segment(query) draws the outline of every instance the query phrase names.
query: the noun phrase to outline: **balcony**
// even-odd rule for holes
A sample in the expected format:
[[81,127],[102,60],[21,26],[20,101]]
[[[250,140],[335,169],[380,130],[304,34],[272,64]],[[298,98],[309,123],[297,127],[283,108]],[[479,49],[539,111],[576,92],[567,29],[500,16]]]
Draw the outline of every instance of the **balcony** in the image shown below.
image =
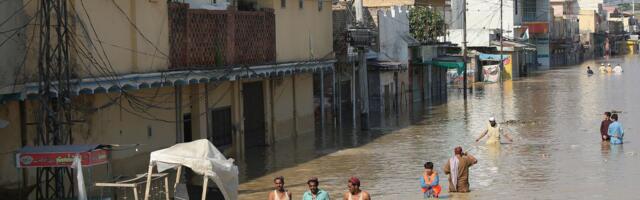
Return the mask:
[[216,10],[190,9],[188,4],[171,2],[169,6],[170,40],[170,69],[174,70],[181,69],[199,69],[220,68],[225,66],[242,65],[258,65],[275,63],[276,59],[275,36],[275,16],[273,10],[265,9],[258,11]]

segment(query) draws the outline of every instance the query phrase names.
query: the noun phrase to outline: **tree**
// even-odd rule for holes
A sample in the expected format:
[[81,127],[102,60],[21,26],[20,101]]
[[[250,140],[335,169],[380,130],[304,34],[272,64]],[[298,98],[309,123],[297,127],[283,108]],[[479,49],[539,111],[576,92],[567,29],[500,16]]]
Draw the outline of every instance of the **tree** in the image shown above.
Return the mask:
[[445,21],[440,14],[434,10],[430,8],[422,6],[417,6],[412,8],[411,8],[409,13],[410,31],[412,36],[419,41],[424,43],[437,41],[437,37],[445,35],[444,28]]

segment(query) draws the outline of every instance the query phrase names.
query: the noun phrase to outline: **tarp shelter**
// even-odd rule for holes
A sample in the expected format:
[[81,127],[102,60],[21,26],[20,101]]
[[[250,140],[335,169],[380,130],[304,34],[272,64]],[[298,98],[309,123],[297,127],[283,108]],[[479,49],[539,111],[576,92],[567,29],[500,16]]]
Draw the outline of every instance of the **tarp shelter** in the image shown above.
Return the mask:
[[[151,153],[147,180],[151,179],[153,167],[156,166],[159,173],[169,169],[173,169],[177,168],[178,172],[176,180],[176,185],[178,184],[182,166],[187,167],[197,174],[205,176],[203,186],[202,200],[206,197],[208,179],[212,179],[220,189],[225,199],[232,200],[236,200],[239,182],[238,177],[238,170],[237,166],[233,164],[234,160],[226,158],[209,140],[201,139],[192,142],[184,143],[180,143],[168,148],[155,151]],[[148,180],[145,191],[145,200],[148,199],[150,187]]]

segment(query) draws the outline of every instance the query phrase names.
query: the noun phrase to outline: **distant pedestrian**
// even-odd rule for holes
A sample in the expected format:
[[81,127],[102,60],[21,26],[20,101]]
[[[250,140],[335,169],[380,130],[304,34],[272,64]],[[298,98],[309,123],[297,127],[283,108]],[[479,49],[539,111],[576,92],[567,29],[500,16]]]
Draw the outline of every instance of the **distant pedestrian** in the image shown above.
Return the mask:
[[611,119],[612,121],[608,128],[608,135],[610,139],[610,143],[613,144],[623,144],[624,131],[620,122],[618,122],[618,115],[616,114],[612,114]]
[[488,122],[487,127],[483,132],[480,137],[475,140],[477,142],[487,135],[489,135],[486,144],[490,145],[494,145],[501,144],[501,135],[503,135],[511,142],[513,142],[513,140],[508,133],[505,133],[504,131],[499,125],[494,117],[490,117],[489,120],[489,124]]
[[321,189],[319,189],[319,182],[317,177],[311,177],[307,182],[307,183],[309,187],[309,191],[306,191],[303,195],[302,200],[330,200],[329,193]]
[[609,130],[609,126],[611,123],[612,122],[610,118],[612,113],[610,112],[605,112],[603,121],[601,123],[600,129],[601,137],[602,141],[609,141],[608,130]]
[[449,160],[444,167],[445,174],[449,174],[449,192],[458,192],[465,193],[470,191],[469,178],[469,168],[473,165],[477,163],[477,159],[474,157],[463,152],[462,147],[456,147],[454,150],[454,156],[451,158]]
[[613,68],[613,72],[616,73],[622,73],[623,71],[622,67],[618,64]]
[[587,71],[588,75],[593,75],[594,73],[592,69],[591,69],[589,65],[587,68]]
[[610,63],[609,62],[606,68],[606,71],[609,73],[611,73],[613,69]]
[[371,200],[369,193],[360,189],[360,180],[356,177],[351,177],[348,181],[348,185],[349,191],[343,194],[343,200]]
[[426,162],[424,165],[424,171],[421,178],[420,177],[421,189],[422,191],[425,199],[427,199],[433,197],[438,198],[441,191],[441,187],[439,184],[439,177],[437,173],[434,169],[433,163],[431,162]]
[[605,68],[604,63],[601,63],[599,69],[600,72],[602,73],[606,73],[606,66]]
[[280,176],[275,178],[274,179],[275,190],[269,193],[268,200],[290,200],[292,199],[292,195],[286,189],[285,191],[284,184],[285,184],[284,177]]

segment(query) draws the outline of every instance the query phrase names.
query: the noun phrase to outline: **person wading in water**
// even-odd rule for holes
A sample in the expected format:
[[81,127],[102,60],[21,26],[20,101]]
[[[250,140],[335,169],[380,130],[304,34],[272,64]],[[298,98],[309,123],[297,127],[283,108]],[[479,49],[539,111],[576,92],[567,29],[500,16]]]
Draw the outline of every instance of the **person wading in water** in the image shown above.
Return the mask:
[[351,177],[348,182],[348,186],[349,190],[348,192],[344,193],[343,200],[371,200],[369,193],[360,189],[360,181],[359,179],[355,177]]
[[268,200],[290,200],[292,199],[292,195],[286,189],[285,191],[284,184],[285,184],[284,179],[282,176],[281,176],[274,178],[274,180],[275,190],[269,193]]
[[477,159],[474,157],[466,153],[463,153],[462,147],[456,147],[454,150],[454,156],[445,164],[444,169],[445,174],[449,174],[449,192],[458,192],[465,193],[470,191],[469,178],[469,168],[473,165],[477,163]]
[[485,143],[489,145],[494,145],[499,144],[501,143],[500,139],[502,134],[503,135],[511,142],[513,142],[513,140],[508,133],[504,133],[504,131],[496,121],[494,117],[491,117],[487,126],[487,129],[482,133],[480,137],[475,140],[477,142],[487,135],[489,135],[488,139]]

